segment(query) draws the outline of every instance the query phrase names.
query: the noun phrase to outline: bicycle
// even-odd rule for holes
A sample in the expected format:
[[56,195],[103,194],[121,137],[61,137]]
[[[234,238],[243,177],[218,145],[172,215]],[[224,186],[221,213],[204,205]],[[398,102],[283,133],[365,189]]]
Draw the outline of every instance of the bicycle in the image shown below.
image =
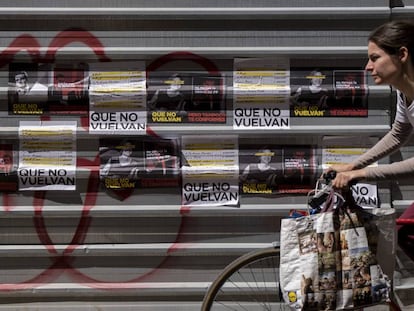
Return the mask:
[[279,293],[279,248],[277,244],[272,247],[252,251],[238,258],[228,265],[218,276],[210,286],[204,298],[201,309],[202,311],[235,310],[285,310],[281,296]]
[[[216,311],[231,310],[235,311],[264,310],[268,311],[279,310],[291,310],[284,302],[279,287],[279,268],[280,256],[279,242],[273,242],[273,246],[263,249],[254,250],[238,258],[225,267],[224,269],[211,284],[204,297],[202,304],[201,311]],[[332,188],[330,182],[335,176],[335,171],[328,175],[324,175],[324,182],[322,188],[318,189],[318,183],[312,197],[308,197],[308,204],[311,208],[316,209],[325,201]],[[389,302],[390,310],[399,311],[401,310],[398,304],[393,299]],[[397,224],[413,224],[412,219],[396,221]]]
[[[273,246],[267,248],[252,251],[238,258],[226,266],[210,286],[203,300],[201,311],[236,310],[264,310],[268,311],[277,310],[290,310],[284,304],[282,296],[279,289],[279,242],[272,242]],[[308,202],[310,206],[317,206],[323,203],[331,189],[330,182],[334,177],[332,174],[324,176],[324,186],[320,189],[310,198]]]

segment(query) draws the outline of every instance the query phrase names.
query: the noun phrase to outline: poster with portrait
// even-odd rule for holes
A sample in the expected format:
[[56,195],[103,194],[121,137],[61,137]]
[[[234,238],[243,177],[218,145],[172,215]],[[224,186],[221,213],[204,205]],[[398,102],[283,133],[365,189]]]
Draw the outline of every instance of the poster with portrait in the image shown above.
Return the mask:
[[8,192],[11,191],[17,191],[18,187],[17,171],[18,163],[18,156],[17,149],[15,145],[11,143],[0,143],[0,191]]
[[291,84],[290,113],[292,117],[368,117],[368,105],[367,101],[368,89],[366,82],[366,75],[363,70],[355,69],[349,69],[345,70],[328,67],[313,67],[309,68],[299,67],[291,67]]
[[51,82],[48,88],[48,96],[49,110],[51,114],[76,115],[87,115],[89,108],[89,93],[88,89],[89,85],[88,72],[88,64],[81,62],[80,63],[62,64],[54,64],[50,76]]
[[261,146],[253,144],[248,145],[240,143],[239,148],[239,159],[240,173],[239,178],[243,195],[244,194],[271,194],[275,192],[278,186],[283,181],[283,150],[281,146],[272,144],[267,146],[264,142]]
[[104,138],[100,140],[99,146],[100,168],[100,179],[105,189],[135,189],[139,184],[140,173],[142,173],[144,169],[144,165],[142,145],[142,140],[125,138]]
[[48,99],[49,77],[51,69],[50,64],[26,63],[12,63],[9,65],[8,88],[8,113],[11,115],[42,115],[48,112]]
[[240,170],[239,177],[241,190],[243,194],[256,195],[264,195],[290,193],[306,193],[314,187],[316,179],[317,170],[316,147],[309,145],[287,145],[269,144],[265,142],[255,141],[257,142],[243,141],[240,144],[240,151],[239,162]]
[[193,71],[171,72],[172,71],[149,72],[148,85],[148,99],[147,103],[148,111],[148,119],[150,123],[226,123],[225,100],[225,82],[224,77],[220,74],[204,73]]
[[155,187],[170,187],[179,185],[180,171],[179,169],[180,165],[178,150],[178,140],[174,138],[156,138],[145,137],[140,138],[122,137],[118,138],[101,138],[99,151],[100,159],[100,179],[104,188],[113,190],[134,189],[140,187],[150,188]]
[[293,67],[291,70],[291,89],[290,108],[292,117],[324,117],[329,116],[329,103],[333,100],[334,96],[332,74],[332,69],[328,68],[301,68]]

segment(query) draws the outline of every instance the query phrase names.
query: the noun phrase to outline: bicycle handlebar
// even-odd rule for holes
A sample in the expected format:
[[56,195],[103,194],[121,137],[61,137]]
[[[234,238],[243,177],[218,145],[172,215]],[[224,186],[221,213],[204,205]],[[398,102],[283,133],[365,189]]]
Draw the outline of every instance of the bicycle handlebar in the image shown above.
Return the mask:
[[337,172],[335,171],[331,171],[324,173],[322,176],[325,181],[325,184],[330,184],[331,181],[336,178]]
[[308,205],[312,207],[314,209],[318,209],[325,201],[329,193],[325,190],[329,190],[331,186],[331,182],[336,176],[337,172],[335,171],[330,171],[328,172],[327,172],[322,175],[322,179],[324,180],[325,185],[326,185],[324,189],[317,193],[308,201]]

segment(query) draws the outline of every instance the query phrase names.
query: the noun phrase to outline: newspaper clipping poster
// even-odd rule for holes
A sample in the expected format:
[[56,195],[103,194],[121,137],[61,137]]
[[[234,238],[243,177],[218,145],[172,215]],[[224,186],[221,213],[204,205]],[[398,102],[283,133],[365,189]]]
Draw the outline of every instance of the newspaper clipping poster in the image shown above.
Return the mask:
[[289,105],[290,81],[289,60],[286,58],[273,59],[251,58],[237,58],[234,60],[233,101],[233,128],[241,130],[266,129],[274,130],[281,129],[290,129],[290,124]]
[[230,136],[225,135],[216,137],[182,136],[182,203],[185,206],[239,206],[238,165],[238,142],[236,136]]
[[[352,162],[369,149],[368,147],[353,147],[359,144],[357,143],[358,139],[342,138],[344,139],[331,137],[329,138],[325,138],[324,147],[322,151],[322,165],[324,169],[328,168],[330,165],[339,164],[343,164]],[[352,192],[355,199],[356,203],[363,207],[379,207],[379,201],[377,189],[377,185],[372,183],[357,183],[351,186]],[[377,161],[369,166],[378,166]],[[365,146],[369,145],[371,143],[366,142]]]
[[21,121],[19,127],[19,165],[18,170],[19,190],[76,190],[76,133],[77,125],[76,121]]
[[94,134],[137,135],[146,135],[146,78],[144,62],[115,62],[113,63],[99,63],[91,65],[90,74],[90,85],[89,89],[90,99],[89,124],[89,131]]

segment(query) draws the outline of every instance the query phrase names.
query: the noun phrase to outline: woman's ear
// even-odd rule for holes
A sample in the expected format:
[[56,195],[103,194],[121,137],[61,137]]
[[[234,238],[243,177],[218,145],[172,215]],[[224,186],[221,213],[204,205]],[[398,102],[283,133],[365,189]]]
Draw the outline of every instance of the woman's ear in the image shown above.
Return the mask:
[[408,49],[404,46],[402,46],[401,48],[400,46],[399,53],[399,58],[402,63],[405,63],[409,58],[409,53]]

